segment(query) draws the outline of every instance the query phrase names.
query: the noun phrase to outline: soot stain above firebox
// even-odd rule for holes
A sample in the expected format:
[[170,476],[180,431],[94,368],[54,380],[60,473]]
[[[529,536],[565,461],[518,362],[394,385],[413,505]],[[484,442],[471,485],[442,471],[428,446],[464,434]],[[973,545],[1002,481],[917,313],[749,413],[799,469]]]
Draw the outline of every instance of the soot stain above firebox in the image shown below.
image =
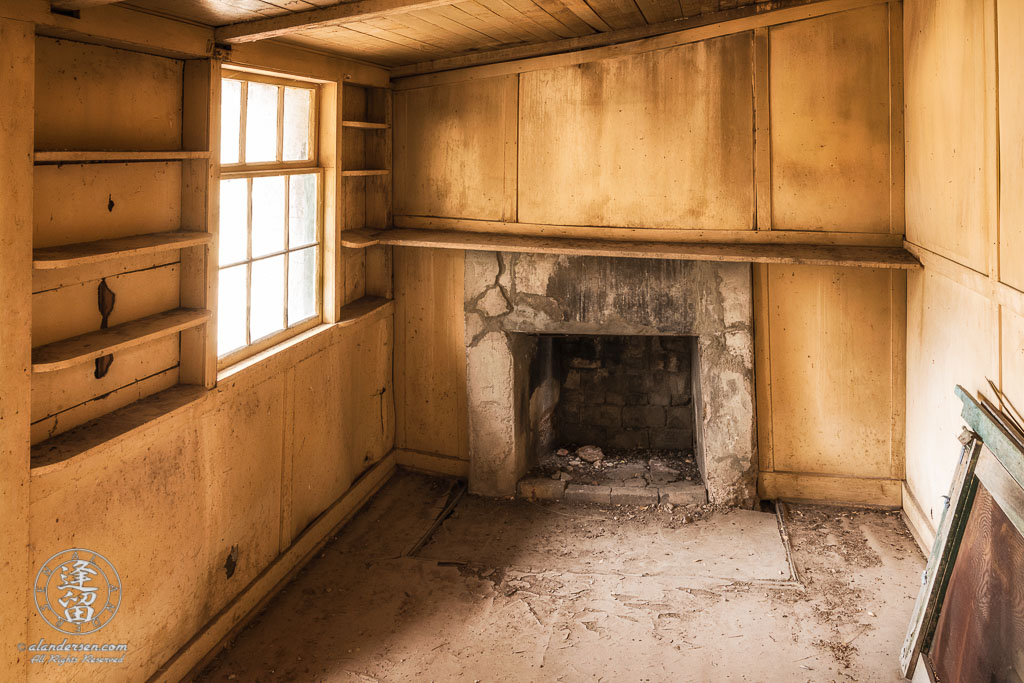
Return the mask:
[[691,279],[695,274],[689,263],[681,261],[634,259],[614,259],[587,257],[578,257],[558,262],[547,282],[546,295],[560,305],[563,322],[591,321],[619,315],[626,317],[628,322],[654,327],[659,327],[670,321],[691,326],[695,323],[697,312],[696,301],[671,288],[666,289],[663,283]]

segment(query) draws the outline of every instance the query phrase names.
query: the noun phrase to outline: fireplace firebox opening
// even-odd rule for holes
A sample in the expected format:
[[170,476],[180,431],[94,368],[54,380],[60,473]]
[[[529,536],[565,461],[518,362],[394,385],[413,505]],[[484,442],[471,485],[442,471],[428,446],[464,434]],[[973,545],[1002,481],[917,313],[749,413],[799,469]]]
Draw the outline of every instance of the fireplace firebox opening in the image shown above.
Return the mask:
[[694,457],[696,425],[692,363],[696,338],[685,336],[611,335],[537,335],[529,375],[528,405],[522,407],[529,415],[531,470],[525,480],[548,478],[574,485],[570,492],[594,495],[602,485],[612,488],[611,500],[620,497],[616,490],[625,486],[628,496],[640,501],[659,497],[660,489],[679,483],[702,487],[700,491],[687,491],[689,500],[704,499],[703,480]]
[[[470,492],[502,497],[515,494],[522,479],[541,453],[559,449],[558,441],[616,449],[671,447],[690,452],[704,486],[691,482],[712,504],[751,507],[756,504],[756,449],[753,374],[752,274],[749,264],[518,253],[466,251],[464,278],[467,412]],[[662,502],[658,491],[635,496],[635,503]],[[577,492],[571,483],[564,486],[566,495]]]

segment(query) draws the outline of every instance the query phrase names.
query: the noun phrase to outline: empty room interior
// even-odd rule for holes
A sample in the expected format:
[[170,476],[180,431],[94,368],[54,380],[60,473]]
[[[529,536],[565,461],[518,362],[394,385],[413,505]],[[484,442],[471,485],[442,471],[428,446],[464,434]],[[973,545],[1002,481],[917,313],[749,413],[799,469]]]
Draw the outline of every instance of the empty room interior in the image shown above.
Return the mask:
[[1024,664],[1024,0],[0,0],[0,679],[7,681],[850,681],[1022,683]]

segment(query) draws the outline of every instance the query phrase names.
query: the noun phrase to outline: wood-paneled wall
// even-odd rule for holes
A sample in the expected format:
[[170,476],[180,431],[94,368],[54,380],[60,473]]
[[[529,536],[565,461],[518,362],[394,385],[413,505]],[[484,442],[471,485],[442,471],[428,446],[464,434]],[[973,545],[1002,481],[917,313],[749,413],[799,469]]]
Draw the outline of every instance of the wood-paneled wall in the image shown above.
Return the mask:
[[[0,478],[0,519],[4,520],[0,543],[0,598],[3,602],[5,619],[0,619],[0,641],[14,644],[27,642],[29,612],[31,603],[26,587],[30,574],[28,505],[30,473],[28,454],[31,417],[29,399],[31,387],[32,175],[35,26],[27,22],[0,19],[0,87],[4,100],[0,113],[0,300],[4,307],[3,323],[0,327]],[[27,677],[29,657],[14,646],[0,651],[0,670],[15,681]]]
[[466,406],[466,369],[463,306],[464,252],[459,250],[403,248],[394,249],[395,302],[395,369],[396,447],[401,448],[400,463],[463,477],[468,473],[468,428]]
[[37,98],[35,110],[36,149],[47,150],[75,149],[161,151],[181,149],[183,61],[75,42],[45,39],[39,39],[36,52]]
[[[817,3],[802,20],[773,25],[772,15],[620,46],[398,80],[395,97],[395,221],[398,226],[611,238],[671,240],[747,240],[782,232],[798,241],[897,245],[903,240],[902,19],[900,3]],[[905,275],[887,270],[772,265],[755,267],[760,482],[763,495],[900,506],[904,448]],[[441,367],[465,368],[462,327],[461,255],[403,248],[396,258],[398,447],[464,460],[464,392]],[[429,422],[428,438],[413,428],[421,420]],[[427,455],[411,461],[430,468]]]
[[[96,380],[92,364],[50,373],[30,373],[31,346],[98,326],[96,285],[103,275],[118,295],[111,324],[177,305],[182,268],[176,251],[60,270],[32,270],[32,248],[190,226],[183,206],[206,198],[182,180],[181,162],[33,165],[33,149],[173,150],[183,148],[182,69],[211,65],[141,53],[167,39],[184,53],[194,46],[174,31],[151,31],[153,17],[110,7],[75,24],[77,31],[111,32],[140,52],[40,37],[32,20],[51,21],[46,2],[0,2],[0,185],[0,297],[5,307],[0,336],[0,510],[5,525],[0,540],[0,591],[5,607],[0,633],[10,646],[0,658],[5,676],[13,680],[68,680],[80,678],[83,670],[30,667],[15,644],[53,639],[54,631],[37,616],[24,587],[48,556],[70,547],[86,547],[106,555],[120,572],[128,602],[104,631],[112,642],[128,642],[131,650],[122,668],[110,664],[109,676],[126,680],[180,680],[328,537],[393,472],[393,304],[378,305],[358,319],[320,326],[222,374],[216,390],[182,386],[32,450],[50,431],[46,419],[31,428],[31,413],[63,420],[79,408],[101,414],[163,387],[168,372],[177,373],[178,336],[119,353],[107,376]],[[234,54],[242,62],[328,81],[339,90],[346,79],[387,87],[387,72],[275,45],[265,49],[250,45]],[[358,261],[348,271],[339,305],[371,289],[371,276]],[[372,288],[389,292],[386,251],[376,250]],[[345,203],[334,197],[326,206],[339,230]],[[237,545],[236,566],[228,572],[224,563]],[[81,35],[85,41],[109,42],[103,36]],[[25,12],[28,22],[4,18]],[[92,16],[117,19],[100,26]]]
[[750,230],[753,226],[753,108],[751,84],[752,38],[749,32],[624,57],[523,73],[519,77],[518,219],[526,223],[720,230]]
[[[40,37],[36,39],[34,131],[35,150],[99,150],[168,151],[182,149],[184,61],[77,42]],[[90,163],[34,166],[32,246],[46,247],[182,229],[183,161],[164,161],[147,163]],[[107,323],[115,325],[179,307],[181,260],[177,252],[124,258],[112,270],[105,264],[33,272],[32,303],[32,345],[36,347],[97,329],[102,319],[97,302],[97,288],[103,280],[116,298]],[[32,443],[36,443],[179,382],[179,343],[170,337],[119,355],[102,378],[93,377],[91,363],[35,376],[32,383]]]
[[[386,313],[353,327],[328,329],[220,381],[218,387],[190,405],[80,456],[32,470],[30,515],[32,544],[31,567],[39,567],[52,554],[70,546],[97,549],[114,563],[132,600],[103,631],[109,641],[135,643],[136,657],[127,657],[117,674],[127,680],[146,680],[240,596],[253,605],[262,595],[247,595],[248,588],[302,537],[302,532],[340,500],[358,476],[383,459],[392,449],[394,414],[386,397],[391,395],[392,318]],[[51,638],[52,629],[39,618],[31,619],[27,643]],[[58,671],[31,670],[48,680],[72,680],[75,670],[66,666]],[[77,497],[72,518],[68,518],[69,491],[104,492]],[[235,546],[237,565],[229,577],[223,566]],[[174,681],[191,667],[186,659]],[[235,624],[248,610],[233,613]]]
[[994,399],[988,380],[1000,387],[1020,410],[1024,410],[1024,202],[1020,184],[1024,177],[1024,16],[1024,1],[976,2],[969,0],[906,0],[906,186],[908,247],[924,262],[924,271],[911,274],[908,281],[907,468],[903,507],[920,542],[930,545],[959,455],[960,401],[952,394],[956,383]]

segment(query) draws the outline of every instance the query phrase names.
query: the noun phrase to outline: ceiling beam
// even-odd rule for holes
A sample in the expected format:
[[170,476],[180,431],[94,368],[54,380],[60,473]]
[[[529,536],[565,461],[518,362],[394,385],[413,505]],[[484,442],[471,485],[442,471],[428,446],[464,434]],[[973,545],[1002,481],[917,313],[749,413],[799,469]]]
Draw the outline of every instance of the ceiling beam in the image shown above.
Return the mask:
[[448,5],[453,0],[354,0],[356,1],[286,15],[231,24],[220,27],[215,30],[215,41],[225,43],[239,43],[255,41],[282,36],[302,30],[362,21],[389,15]]
[[50,4],[52,9],[62,11],[72,11],[113,4],[121,0],[52,0]]

